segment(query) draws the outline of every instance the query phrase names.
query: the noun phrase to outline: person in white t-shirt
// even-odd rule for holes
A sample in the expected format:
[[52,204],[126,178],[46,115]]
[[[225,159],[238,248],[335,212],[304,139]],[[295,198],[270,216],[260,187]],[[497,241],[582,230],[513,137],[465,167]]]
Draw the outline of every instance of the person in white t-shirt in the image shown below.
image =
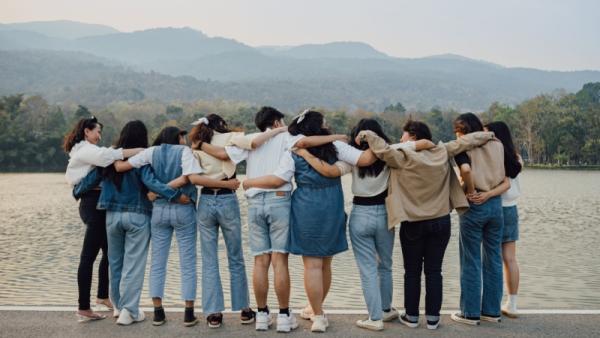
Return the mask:
[[[100,187],[82,193],[79,208],[80,216],[86,227],[77,275],[79,294],[79,305],[77,314],[80,322],[105,318],[105,316],[94,312],[90,307],[90,292],[92,281],[93,264],[100,250],[103,252],[99,267],[99,279],[96,303],[103,305],[112,310],[113,306],[109,298],[109,282],[106,227],[106,214],[104,210],[97,210],[96,206],[100,195]],[[63,148],[69,155],[69,161],[66,171],[65,178],[70,185],[74,186],[81,182],[84,177],[89,174],[97,167],[107,167],[115,161],[134,155],[143,150],[143,148],[128,149],[101,147],[97,145],[101,139],[102,125],[94,116],[80,119],[69,134],[65,137]]]
[[504,162],[506,177],[503,183],[496,188],[486,193],[478,193],[474,200],[470,199],[472,202],[481,203],[492,197],[501,195],[504,223],[502,241],[502,254],[506,287],[508,294],[507,300],[501,309],[503,314],[510,318],[518,318],[517,302],[517,298],[520,276],[518,263],[516,257],[516,242],[519,238],[519,217],[517,207],[517,201],[521,193],[519,178],[523,165],[522,160],[515,147],[509,127],[504,122],[498,121],[485,125],[485,130],[493,132],[497,138],[501,141],[504,147]]

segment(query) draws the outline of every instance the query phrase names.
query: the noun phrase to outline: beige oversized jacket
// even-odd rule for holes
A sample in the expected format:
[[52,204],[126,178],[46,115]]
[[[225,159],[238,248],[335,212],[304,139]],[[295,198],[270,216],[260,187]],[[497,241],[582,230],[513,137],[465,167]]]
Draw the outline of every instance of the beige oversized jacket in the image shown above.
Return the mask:
[[362,131],[359,135],[368,142],[370,148],[378,158],[384,161],[391,169],[386,206],[388,217],[388,227],[392,228],[404,221],[419,221],[437,218],[449,214],[453,208],[460,212],[465,212],[469,205],[455,172],[450,161],[455,155],[484,144],[495,137],[492,132],[482,132],[472,133],[457,140],[446,143],[441,142],[432,149],[417,152],[409,149],[394,150],[381,138],[371,131]]

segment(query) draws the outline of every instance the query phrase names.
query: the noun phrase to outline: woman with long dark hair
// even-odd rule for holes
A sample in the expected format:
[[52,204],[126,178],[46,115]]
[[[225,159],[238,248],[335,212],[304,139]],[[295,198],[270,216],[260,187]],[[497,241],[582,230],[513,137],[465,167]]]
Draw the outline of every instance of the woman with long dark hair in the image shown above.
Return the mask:
[[[189,327],[195,325],[198,321],[194,313],[194,303],[196,296],[197,279],[196,266],[196,236],[195,203],[197,199],[197,193],[194,185],[186,181],[183,185],[172,194],[164,195],[159,191],[151,188],[160,197],[153,202],[151,222],[151,239],[152,243],[150,281],[150,293],[154,307],[153,325],[157,326],[162,325],[166,322],[166,316],[162,304],[166,275],[166,269],[172,237],[175,231],[179,251],[181,280],[181,293],[185,304],[184,325]],[[150,147],[127,161],[114,163],[116,170],[121,172],[150,165],[157,180],[164,183],[176,180],[183,176],[201,173],[202,170],[195,159],[190,148],[186,146],[185,136],[187,132],[176,127],[171,126],[163,128]]]
[[523,165],[522,160],[515,147],[509,127],[503,122],[497,121],[485,125],[485,129],[494,133],[496,137],[501,141],[504,147],[504,164],[507,182],[488,192],[482,192],[473,197],[472,201],[479,204],[483,203],[492,197],[501,195],[503,215],[502,257],[504,265],[504,270],[505,278],[508,294],[507,302],[502,306],[502,313],[510,318],[514,318],[518,317],[517,304],[517,296],[519,284],[519,267],[516,258],[516,242],[519,238],[519,219],[517,207],[517,201],[521,193],[519,177]]
[[[331,178],[321,175],[301,156],[288,152],[283,158],[279,169],[274,174],[244,181],[244,188],[278,188],[295,177],[297,188],[292,194],[290,221],[290,231],[289,252],[303,257],[305,289],[309,300],[311,316],[301,315],[305,318],[312,318],[313,323],[311,330],[315,332],[325,332],[329,322],[324,315],[322,306],[331,285],[331,263],[334,255],[347,250],[348,246],[345,233],[346,218],[340,177]],[[333,164],[339,159],[354,165],[358,163],[363,152],[348,145],[330,142],[307,149],[308,153],[322,161]],[[321,113],[310,110],[305,110],[293,120],[288,129],[290,135],[319,136],[332,136]],[[296,145],[304,139],[294,141]]]
[[[122,173],[116,171],[114,166],[109,166],[103,171],[102,190],[98,204],[98,209],[105,209],[107,218],[108,252],[109,263],[111,274],[111,298],[115,307],[115,318],[118,314],[117,324],[126,325],[145,320],[144,312],[139,309],[139,304],[144,278],[150,235],[150,225],[152,210],[152,204],[147,197],[148,190],[144,184],[163,195],[174,195],[176,191],[155,179],[151,168],[147,166]],[[148,148],[148,143],[147,129],[141,121],[130,121],[123,128],[115,145],[116,148]]]
[[[505,182],[504,156],[504,148],[500,141],[495,139],[482,146],[455,156],[455,160],[459,168],[464,185],[465,193],[470,202],[470,209],[460,216],[460,225],[459,244],[461,275],[461,289],[460,312],[454,314],[450,317],[457,322],[472,325],[479,325],[481,320],[497,323],[501,321],[502,277],[502,258],[501,247],[503,227],[503,219],[502,202],[500,196],[492,197],[480,204],[475,203],[478,193],[487,192],[492,190]],[[470,133],[483,130],[483,125],[477,116],[471,113],[466,113],[458,116],[454,123],[455,132],[458,138]]]
[[[105,215],[105,211],[97,210],[96,206],[100,195],[100,187],[96,186],[91,189],[84,191],[78,191],[76,196],[81,198],[79,209],[80,216],[86,227],[77,275],[79,294],[79,305],[77,315],[80,322],[105,318],[105,316],[92,311],[90,305],[90,292],[92,281],[93,265],[99,251],[102,250],[102,256],[99,267],[99,278],[96,304],[103,305],[112,310],[113,306],[109,298],[109,281]],[[102,168],[110,165],[115,161],[134,155],[142,150],[142,148],[126,149],[120,148],[116,149],[97,146],[101,138],[102,126],[94,116],[80,119],[71,131],[65,137],[62,149],[69,154],[69,161],[65,176],[68,183],[73,186],[78,185],[84,178],[98,167]]]

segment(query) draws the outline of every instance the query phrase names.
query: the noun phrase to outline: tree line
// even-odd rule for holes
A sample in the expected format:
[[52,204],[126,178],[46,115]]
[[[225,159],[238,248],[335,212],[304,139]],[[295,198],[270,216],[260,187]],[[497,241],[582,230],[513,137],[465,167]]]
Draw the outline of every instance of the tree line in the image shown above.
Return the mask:
[[[226,119],[232,129],[255,132],[254,114],[260,108],[242,103],[222,100],[164,103],[153,101],[123,102],[114,103],[92,112],[83,105],[53,105],[39,95],[14,94],[0,98],[0,171],[62,171],[66,166],[69,157],[61,150],[62,138],[78,119],[95,115],[104,125],[102,145],[109,145],[116,140],[121,127],[128,121],[134,119],[142,120],[148,128],[152,139],[164,126],[173,125],[188,129],[193,121],[210,113],[218,113]],[[528,164],[567,165],[583,166],[600,164],[600,82],[585,84],[582,89],[575,93],[560,92],[540,95],[513,106],[495,102],[486,110],[478,113],[484,123],[499,120],[506,122],[511,128],[517,147]],[[379,112],[358,109],[353,111],[333,110],[314,108],[323,112],[330,127],[335,133],[348,133],[361,118],[369,117],[378,120],[392,141],[396,142],[401,138],[403,124],[410,118],[425,121],[430,127],[435,141],[447,141],[454,138],[452,121],[460,114],[455,110],[447,110],[437,107],[424,111],[407,110],[401,103],[396,103]],[[296,112],[289,112],[288,124]]]

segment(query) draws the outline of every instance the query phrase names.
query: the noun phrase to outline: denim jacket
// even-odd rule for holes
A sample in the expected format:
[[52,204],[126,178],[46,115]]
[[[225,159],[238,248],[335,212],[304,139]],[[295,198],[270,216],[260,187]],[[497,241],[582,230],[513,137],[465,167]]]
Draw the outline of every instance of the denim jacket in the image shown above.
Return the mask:
[[146,194],[149,189],[169,201],[173,201],[181,195],[181,191],[171,188],[157,179],[151,167],[147,164],[146,166],[123,173],[120,192],[111,180],[102,177],[101,170],[96,169],[91,172],[74,188],[73,193],[74,197],[77,198],[87,191],[95,187],[100,183],[101,189],[101,194],[98,203],[97,208],[112,211],[126,211],[150,214],[152,209],[152,204],[147,198]]
[[[158,181],[161,182],[168,182],[182,175],[182,153],[185,146],[181,145],[163,144],[154,149],[152,157],[152,167]],[[190,183],[188,183],[179,189],[181,193],[185,194],[195,203],[197,200],[197,190],[196,186]],[[167,198],[169,197],[161,194],[162,197]],[[173,199],[169,199],[169,203],[173,201]],[[150,190],[154,190],[149,186]]]

